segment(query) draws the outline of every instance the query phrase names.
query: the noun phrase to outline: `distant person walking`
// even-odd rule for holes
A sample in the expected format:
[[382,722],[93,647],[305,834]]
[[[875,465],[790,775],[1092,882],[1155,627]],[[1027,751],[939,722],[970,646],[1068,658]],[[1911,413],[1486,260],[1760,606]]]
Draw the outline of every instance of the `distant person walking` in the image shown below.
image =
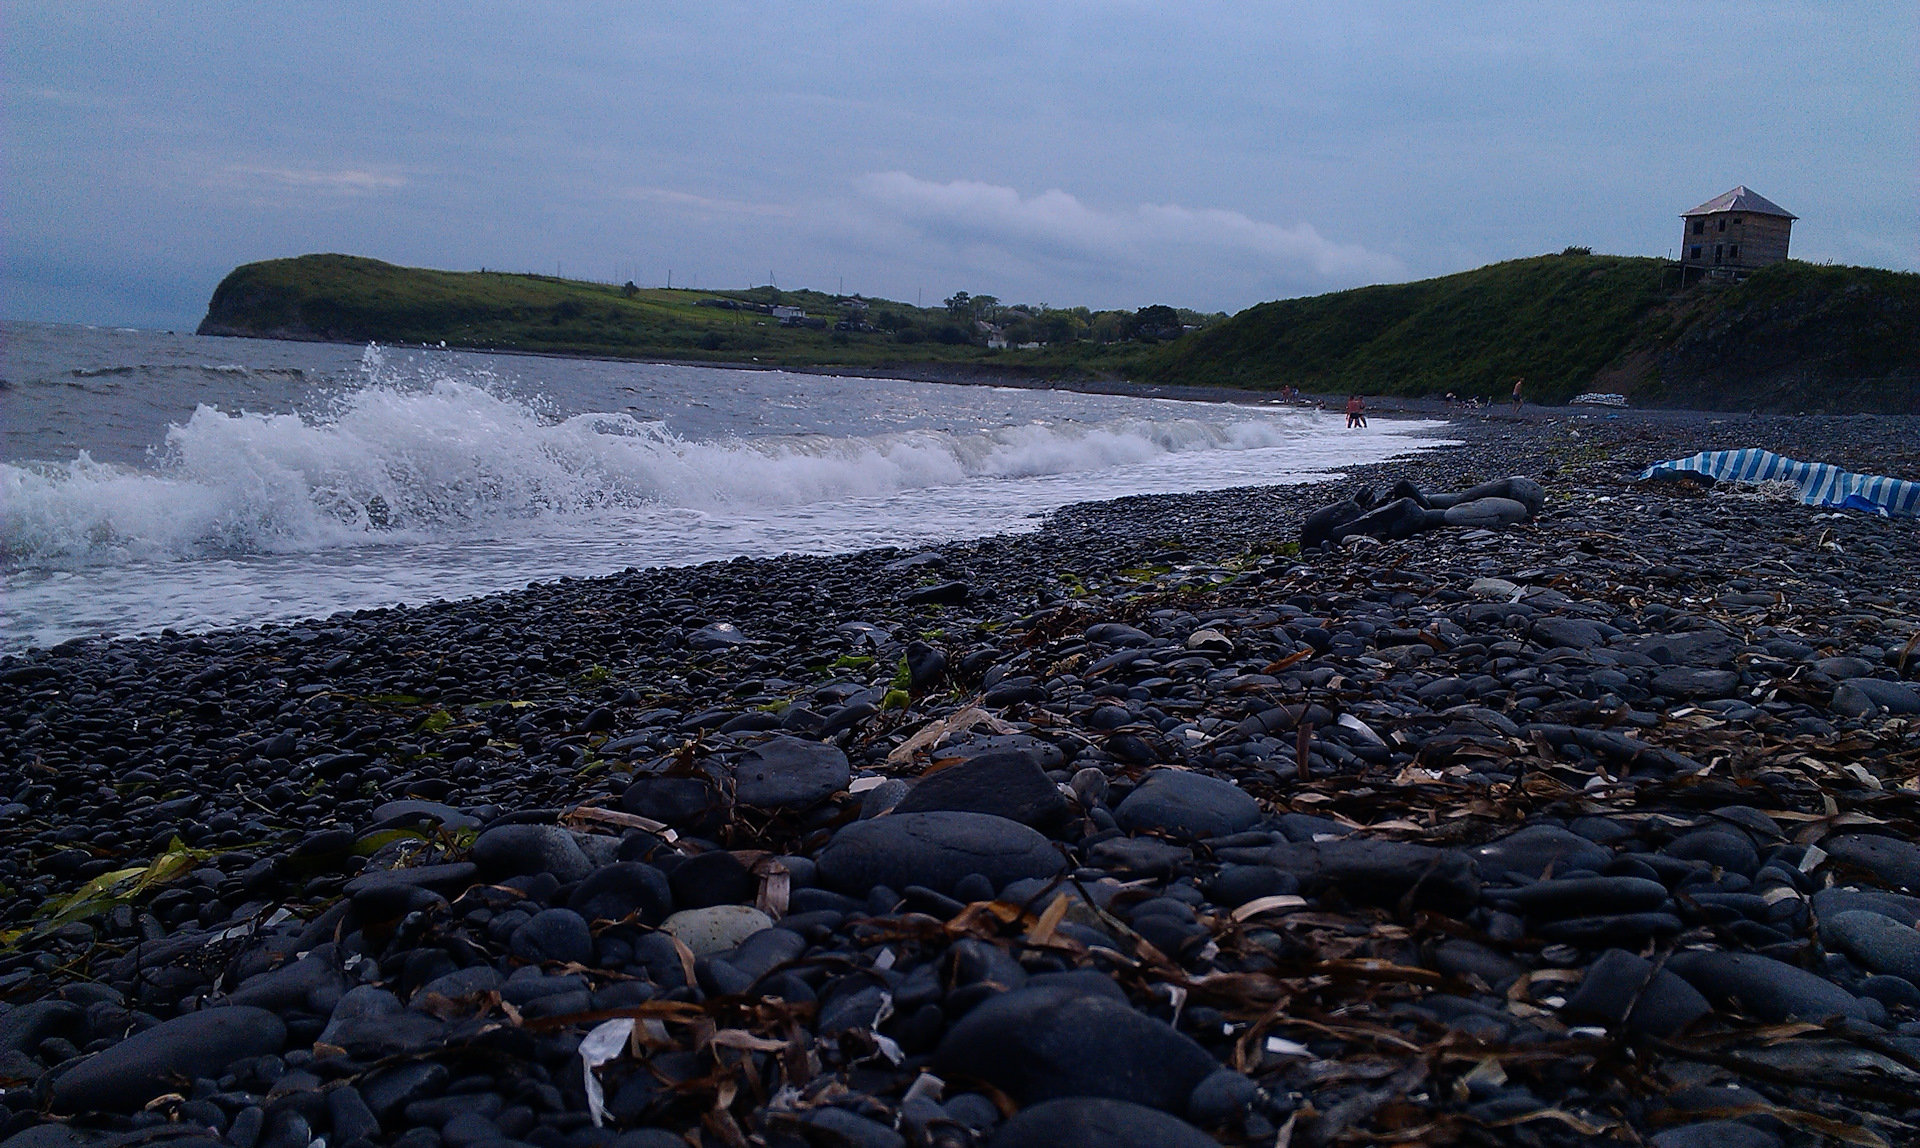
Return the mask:
[[1363,400],[1356,394],[1349,397],[1346,407],[1348,429],[1367,427]]
[[1523,402],[1523,395],[1522,390],[1524,382],[1524,377],[1517,377],[1514,383],[1512,391],[1512,408],[1515,413],[1520,412]]

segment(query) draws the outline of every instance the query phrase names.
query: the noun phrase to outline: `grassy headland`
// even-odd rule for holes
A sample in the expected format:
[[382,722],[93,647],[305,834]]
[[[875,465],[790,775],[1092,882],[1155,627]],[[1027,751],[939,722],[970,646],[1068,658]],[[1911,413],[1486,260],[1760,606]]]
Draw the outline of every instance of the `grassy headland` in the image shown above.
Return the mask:
[[1152,381],[1272,389],[1287,385],[1328,393],[1506,396],[1523,375],[1529,398],[1553,403],[1590,390],[1623,392],[1640,405],[1740,410],[1912,410],[1920,389],[1920,275],[1868,268],[1825,266],[1789,261],[1764,269],[1739,284],[1699,283],[1681,290],[1674,264],[1657,259],[1571,253],[1498,263],[1451,276],[1257,305],[1221,324],[1142,354],[1135,374]]
[[200,333],[322,340],[444,343],[460,347],[626,358],[734,362],[793,367],[1081,380],[1105,379],[1272,390],[1291,385],[1309,392],[1504,397],[1523,375],[1530,400],[1557,403],[1588,389],[1623,392],[1638,405],[1734,410],[1920,411],[1920,274],[1783,262],[1738,283],[1680,286],[1674,264],[1656,259],[1569,252],[1504,262],[1449,276],[1261,304],[1229,318],[1157,306],[1134,312],[1008,307],[989,297],[957,296],[939,308],[762,287],[724,292],[626,287],[526,274],[414,269],[343,255],[314,255],[242,265],[216,288]]
[[[626,358],[742,362],[795,367],[944,364],[1032,376],[1117,377],[1130,358],[1159,338],[1178,336],[1184,324],[1199,325],[1224,318],[1154,306],[1137,312],[1007,307],[991,297],[956,296],[946,305],[928,308],[886,300],[766,287],[710,291],[619,286],[520,273],[443,271],[411,268],[345,255],[312,255],[243,265],[225,277],[213,296],[199,333],[338,341],[426,342],[473,348]],[[1005,349],[988,346],[990,333],[1011,345]]]

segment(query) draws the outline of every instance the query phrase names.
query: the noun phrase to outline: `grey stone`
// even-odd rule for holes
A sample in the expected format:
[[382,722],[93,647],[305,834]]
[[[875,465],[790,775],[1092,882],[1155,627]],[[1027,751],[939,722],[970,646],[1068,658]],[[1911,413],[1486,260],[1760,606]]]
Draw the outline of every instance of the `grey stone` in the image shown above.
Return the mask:
[[722,905],[678,912],[667,918],[660,928],[681,941],[697,957],[714,955],[734,949],[754,934],[772,927],[772,920],[758,909],[739,905]]
[[489,878],[494,879],[542,873],[550,873],[562,883],[578,881],[588,876],[592,867],[570,832],[558,826],[511,824],[488,829],[476,839],[471,850],[472,859]]
[[1192,849],[1152,837],[1127,838],[1117,837],[1096,843],[1089,851],[1088,858],[1090,865],[1111,871],[1143,876],[1165,876],[1176,867],[1192,860]]
[[1572,869],[1599,869],[1612,860],[1613,853],[1567,830],[1551,826],[1531,826],[1469,852],[1481,875],[1492,881],[1519,875],[1529,879],[1540,879],[1550,864],[1556,873]]
[[1667,902],[1667,889],[1658,882],[1629,876],[1544,880],[1515,890],[1491,894],[1498,902],[1524,916],[1550,919],[1658,910]]
[[687,635],[685,639],[687,646],[697,651],[704,651],[734,647],[745,644],[748,640],[745,636],[735,625],[725,622],[719,622],[704,626]]
[[1896,976],[1920,984],[1920,931],[1878,913],[1855,910],[1823,918],[1820,923],[1820,938],[1831,948],[1839,948],[1851,954],[1876,973]]
[[586,919],[579,913],[563,908],[550,908],[540,912],[513,933],[511,943],[512,954],[523,960],[538,963],[550,961],[589,964],[593,955],[593,938]]
[[649,774],[637,777],[624,791],[620,800],[620,810],[684,830],[698,832],[712,832],[725,822],[727,810],[718,787],[712,779],[703,775],[687,776],[666,776]]
[[1813,894],[1811,901],[1814,913],[1822,918],[1853,910],[1863,910],[1889,917],[1901,923],[1920,928],[1920,897],[1878,891],[1836,887],[1819,890]]
[[345,1049],[351,1057],[366,1059],[423,1051],[437,1043],[444,1033],[444,1025],[423,1013],[406,1011],[391,992],[369,985],[361,985],[344,995],[334,1009],[317,1042]]
[[33,1051],[40,1042],[63,1031],[75,1028],[82,1019],[83,1011],[79,1005],[63,1000],[46,999],[22,1005],[0,1017],[0,1053],[25,1053]]
[[990,814],[940,811],[891,815],[846,825],[817,857],[819,878],[829,889],[863,897],[877,884],[899,889],[918,884],[951,895],[959,880],[979,872],[997,888],[1024,877],[1050,877],[1065,867],[1065,861],[1048,839],[1028,826]]
[[1713,1120],[1670,1128],[1652,1137],[1650,1142],[1654,1148],[1781,1148],[1782,1142],[1775,1134],[1732,1120]]
[[1901,683],[1863,677],[1847,679],[1838,684],[1832,697],[1831,708],[1837,712],[1856,717],[1871,716],[1883,708],[1893,715],[1907,715],[1920,714],[1920,690]]
[[907,1139],[894,1129],[841,1108],[823,1106],[806,1110],[801,1117],[802,1123],[830,1138],[831,1143],[849,1148],[905,1148]]
[[1617,634],[1618,631],[1590,620],[1560,616],[1538,619],[1533,625],[1530,632],[1533,640],[1550,648],[1588,649],[1605,645],[1609,634]]
[[1729,697],[1739,690],[1740,677],[1732,671],[1683,666],[1665,670],[1655,675],[1651,682],[1652,689],[1663,696],[1678,699],[1708,699]]
[[577,885],[568,898],[568,907],[589,921],[599,920],[620,921],[637,912],[641,923],[655,926],[673,911],[673,902],[668,880],[658,869],[642,862],[618,862],[598,869]]
[[1624,950],[1611,948],[1590,966],[1578,990],[1569,997],[1564,1011],[1570,1016],[1597,1018],[1615,1026],[1624,1023],[1631,1030],[1666,1038],[1712,1012],[1709,1002],[1682,978],[1663,968],[1655,975],[1653,963]]
[[482,824],[479,820],[443,803],[418,799],[404,799],[384,803],[373,810],[372,818],[374,825],[409,824],[423,820],[436,822],[451,830],[476,829]]
[[923,777],[894,809],[896,813],[948,810],[992,814],[1033,826],[1049,825],[1066,813],[1066,802],[1055,783],[1044,774],[1038,753],[1012,750],[983,753]]
[[1763,1021],[1778,1022],[1796,1018],[1817,1023],[1835,1015],[1871,1021],[1874,1010],[1843,989],[1807,971],[1758,954],[1697,950],[1674,953],[1667,966],[1714,1002],[1736,1003],[1745,1011]]
[[[316,1012],[327,1013],[349,987],[346,975],[341,971],[333,944],[326,944],[297,961],[247,979],[233,992],[232,1003],[283,1012],[291,1008],[304,1007]],[[326,1002],[326,1008],[315,1007],[322,1001]]]
[[1493,529],[1526,521],[1533,516],[1527,505],[1512,499],[1500,497],[1487,497],[1460,503],[1444,510],[1444,523],[1449,526],[1470,528]]
[[1759,855],[1749,836],[1730,827],[1722,826],[1688,832],[1668,843],[1661,851],[1663,855],[1679,859],[1704,861],[1721,869],[1751,877],[1759,867]]
[[988,1081],[1023,1103],[1029,1104],[1069,1096],[1123,1098],[1167,1111],[1183,1111],[1194,1087],[1219,1067],[1213,1056],[1189,1038],[1109,996],[1047,988],[1027,988],[999,995],[978,1005],[949,1030],[934,1055],[935,1070],[944,1076],[964,1075]]
[[1719,630],[1705,629],[1657,636],[1632,643],[1628,648],[1661,664],[1706,667],[1729,667],[1742,645],[1729,634]]
[[761,808],[806,808],[847,787],[851,774],[846,754],[834,745],[780,735],[758,745],[744,755],[735,768],[735,798],[740,804]]
[[1819,843],[1831,858],[1865,869],[1891,886],[1920,892],[1920,846],[1889,836],[1858,834],[1846,834],[1827,838]]
[[1182,770],[1156,769],[1113,811],[1117,824],[1131,831],[1151,830],[1189,838],[1206,838],[1241,832],[1258,823],[1261,815],[1257,801],[1232,782]]
[[1008,1121],[991,1140],[989,1148],[1217,1148],[1216,1140],[1180,1119],[1148,1107],[1115,1099],[1077,1097],[1052,1100],[1025,1109]]
[[1415,844],[1371,839],[1350,838],[1317,842],[1291,842],[1266,849],[1225,849],[1217,852],[1222,860],[1271,866],[1293,876],[1307,891],[1317,893],[1336,886],[1347,899],[1376,904],[1395,905],[1415,889],[1416,904],[1461,911],[1477,903],[1480,884],[1473,864],[1465,853]]
[[132,1111],[174,1087],[173,1078],[214,1075],[234,1060],[279,1053],[288,1037],[284,1023],[273,1013],[257,1007],[237,1006],[194,1011],[136,1034],[65,1070],[52,1085],[52,1105],[55,1112],[72,1113],[95,1110]]

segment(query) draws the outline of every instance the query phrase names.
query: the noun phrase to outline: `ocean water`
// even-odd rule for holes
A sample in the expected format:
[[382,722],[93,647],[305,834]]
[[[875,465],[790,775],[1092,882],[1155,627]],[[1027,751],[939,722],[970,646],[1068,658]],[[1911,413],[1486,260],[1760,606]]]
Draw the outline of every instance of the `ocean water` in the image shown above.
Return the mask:
[[1409,435],[1429,424],[1383,422],[1350,433],[1336,414],[1285,408],[729,369],[218,338],[61,325],[7,323],[0,403],[0,562],[5,567],[0,651],[94,635],[181,631],[326,615],[341,610],[475,596],[549,579],[728,558],[908,546],[1036,528],[1047,513],[1070,503],[1130,495],[1317,481],[1340,467],[1378,461],[1434,444]]

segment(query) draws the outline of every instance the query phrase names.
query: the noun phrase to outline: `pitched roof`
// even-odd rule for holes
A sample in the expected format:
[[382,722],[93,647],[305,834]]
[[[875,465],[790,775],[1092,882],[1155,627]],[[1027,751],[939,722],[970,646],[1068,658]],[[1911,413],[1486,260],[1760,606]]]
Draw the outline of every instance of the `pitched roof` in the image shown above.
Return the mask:
[[1792,220],[1799,218],[1742,185],[1714,198],[1683,214],[1682,218],[1734,211],[1782,217]]

